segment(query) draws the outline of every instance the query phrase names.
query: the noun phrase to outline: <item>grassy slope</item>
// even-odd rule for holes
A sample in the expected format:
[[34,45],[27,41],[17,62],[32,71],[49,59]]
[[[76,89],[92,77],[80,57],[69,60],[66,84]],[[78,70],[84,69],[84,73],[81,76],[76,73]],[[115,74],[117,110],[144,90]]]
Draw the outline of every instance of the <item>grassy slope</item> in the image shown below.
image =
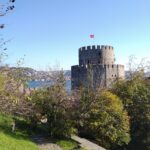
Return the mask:
[[18,130],[14,133],[11,132],[11,127],[12,119],[11,117],[7,117],[2,115],[0,115],[0,150],[38,150],[38,147],[32,142],[31,141],[28,137],[27,133],[26,132],[22,132]]
[[[36,144],[35,144],[29,139],[28,135],[29,135],[27,131],[28,131],[26,126],[24,121],[23,123],[22,121],[22,130],[17,129],[15,133],[12,133],[11,131],[11,127],[12,121],[13,121],[11,117],[2,115],[0,113],[0,150],[39,150]],[[62,149],[63,150],[72,150],[76,148],[76,149],[81,150],[87,150],[85,149],[80,147],[77,142],[74,141],[70,139],[71,140],[67,139],[61,140],[55,139],[54,142],[55,143],[59,145]]]

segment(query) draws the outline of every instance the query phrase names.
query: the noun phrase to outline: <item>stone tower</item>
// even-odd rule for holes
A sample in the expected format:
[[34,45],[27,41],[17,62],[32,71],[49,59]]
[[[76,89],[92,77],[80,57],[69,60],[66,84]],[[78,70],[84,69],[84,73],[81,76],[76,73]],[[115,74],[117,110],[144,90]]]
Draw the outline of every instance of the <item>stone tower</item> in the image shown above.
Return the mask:
[[119,78],[124,78],[124,67],[123,65],[113,64],[115,63],[114,48],[111,46],[104,46],[96,45],[98,46],[92,45],[94,46],[81,47],[79,50],[79,65],[73,66],[71,68],[71,79],[72,89],[76,89],[80,87],[81,86],[90,86],[93,88],[106,87],[110,87],[113,81],[114,81]]

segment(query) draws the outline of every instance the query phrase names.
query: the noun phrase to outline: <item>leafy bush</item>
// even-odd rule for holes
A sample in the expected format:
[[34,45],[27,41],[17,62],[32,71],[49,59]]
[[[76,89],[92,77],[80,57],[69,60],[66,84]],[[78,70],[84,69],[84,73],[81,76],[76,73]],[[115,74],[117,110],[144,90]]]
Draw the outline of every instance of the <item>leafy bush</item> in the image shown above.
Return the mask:
[[80,134],[89,138],[92,138],[97,141],[100,145],[105,147],[106,148],[110,148],[112,149],[118,147],[116,146],[120,146],[128,144],[130,140],[129,129],[129,118],[127,112],[124,110],[123,105],[120,99],[115,95],[110,92],[106,91],[99,92],[95,93],[91,91],[85,90],[83,90],[81,96],[80,100],[78,103],[78,108],[75,109],[79,111],[74,115],[80,115],[77,119],[77,124],[79,131]]
[[117,82],[115,86],[114,87],[113,92],[115,92],[121,99],[131,119],[130,118],[131,124],[131,139],[132,139],[128,147],[128,149],[134,149],[139,150],[143,149],[146,150],[150,150],[150,80],[144,78],[142,72],[137,72],[130,80],[122,81]]
[[62,79],[62,76],[61,76],[56,80],[58,81],[49,87],[50,88],[41,89],[34,91],[31,96],[31,100],[34,104],[35,105],[34,109],[35,111],[33,117],[33,118],[31,118],[32,122],[34,118],[35,121],[35,122],[39,121],[43,119],[47,120],[46,125],[47,125],[49,129],[49,133],[51,137],[66,137],[70,136],[73,131],[71,120],[69,119],[69,115],[67,107],[68,97],[64,87],[64,83]]

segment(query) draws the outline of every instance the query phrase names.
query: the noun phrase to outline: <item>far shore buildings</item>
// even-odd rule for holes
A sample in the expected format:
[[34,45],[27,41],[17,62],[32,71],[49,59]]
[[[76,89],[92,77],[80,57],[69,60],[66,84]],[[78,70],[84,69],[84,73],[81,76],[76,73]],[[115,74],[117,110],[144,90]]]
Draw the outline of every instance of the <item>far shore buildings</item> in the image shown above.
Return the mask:
[[120,78],[124,78],[124,65],[116,64],[115,63],[114,48],[111,46],[101,45],[103,46],[98,45],[95,45],[91,46],[83,47],[79,48],[79,65],[72,66],[71,69],[71,82],[72,90],[77,89],[81,86],[90,86],[93,88],[106,87],[110,87],[112,83],[113,82],[117,79]]

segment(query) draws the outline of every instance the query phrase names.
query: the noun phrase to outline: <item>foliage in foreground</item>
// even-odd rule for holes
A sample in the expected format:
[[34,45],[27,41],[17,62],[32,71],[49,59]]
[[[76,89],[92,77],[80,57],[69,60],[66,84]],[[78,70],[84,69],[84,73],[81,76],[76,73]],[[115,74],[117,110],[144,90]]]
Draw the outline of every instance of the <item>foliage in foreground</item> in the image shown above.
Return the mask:
[[127,112],[123,110],[123,105],[120,99],[115,95],[108,91],[96,92],[89,91],[86,89],[81,92],[81,96],[75,109],[74,119],[76,120],[76,125],[81,135],[86,137],[95,139],[100,145],[105,147],[106,148],[115,148],[115,147],[128,144],[130,140],[129,129],[129,118]]
[[[18,76],[22,71],[13,72],[8,74],[9,76],[5,75],[2,69],[2,73],[0,76],[0,109],[3,113],[12,114],[18,114],[27,119],[31,119],[31,123],[35,123],[36,128],[43,120],[45,122],[45,126],[50,136],[55,138],[60,137],[69,137],[72,133],[76,131],[75,128],[77,128],[80,134],[87,137],[91,138],[95,140],[102,146],[113,149],[122,146],[132,150],[133,149],[142,150],[140,149],[149,150],[150,148],[150,126],[149,128],[150,120],[150,81],[143,78],[142,74],[135,74],[130,80],[122,81],[117,82],[111,92],[105,91],[98,91],[96,92],[91,89],[82,89],[71,98],[67,94],[64,88],[64,82],[63,73],[57,74],[53,76],[54,84],[49,87],[50,88],[40,89],[32,92],[31,95],[25,95],[24,93],[20,93],[19,89],[20,85],[26,81]],[[16,136],[20,138],[27,139],[24,135],[21,130],[21,134],[12,134],[7,132],[7,134],[12,136]],[[128,114],[130,117],[131,133],[129,133],[129,119]],[[131,134],[131,141],[128,146],[126,146],[130,139]],[[6,131],[10,131],[10,126],[8,129],[6,125]],[[1,124],[1,128],[5,126]],[[13,79],[16,77],[16,80]]]
[[127,110],[130,117],[131,125],[131,139],[132,139],[127,148],[132,150],[133,149],[139,150],[143,149],[146,150],[150,150],[150,81],[149,79],[145,79],[142,71],[138,71],[132,78],[132,79],[124,81],[121,81],[117,82],[113,90],[121,99],[123,103],[126,110]]
[[[45,123],[49,130],[49,135],[52,137],[70,137],[73,131],[73,127],[72,126],[71,121],[69,118],[69,113],[67,108],[67,104],[68,100],[67,94],[64,87],[64,81],[63,74],[61,71],[59,75],[58,73],[56,77],[55,75],[56,82],[48,88],[38,90],[33,92],[31,96],[31,99],[34,104],[34,108],[35,112],[33,115],[33,118],[31,118],[32,122],[34,119],[35,123],[36,123],[41,120],[47,120]],[[58,79],[57,77],[58,75]]]

